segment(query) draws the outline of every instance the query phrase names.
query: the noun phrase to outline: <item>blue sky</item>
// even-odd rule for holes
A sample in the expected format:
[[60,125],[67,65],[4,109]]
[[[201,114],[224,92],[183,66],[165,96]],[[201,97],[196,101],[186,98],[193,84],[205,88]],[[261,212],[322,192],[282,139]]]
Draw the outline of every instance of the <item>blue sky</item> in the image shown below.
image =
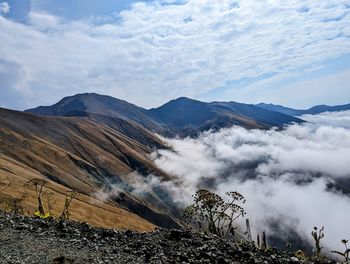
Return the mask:
[[339,104],[350,103],[350,0],[291,0],[287,1],[277,0],[190,0],[184,1],[164,0],[143,2],[115,0],[0,0],[0,106],[20,110],[35,106],[52,104],[65,96],[85,92],[96,92],[121,98],[145,107],[154,107],[176,97],[186,96],[205,101],[236,101],[249,103],[270,102],[304,109],[316,104]]

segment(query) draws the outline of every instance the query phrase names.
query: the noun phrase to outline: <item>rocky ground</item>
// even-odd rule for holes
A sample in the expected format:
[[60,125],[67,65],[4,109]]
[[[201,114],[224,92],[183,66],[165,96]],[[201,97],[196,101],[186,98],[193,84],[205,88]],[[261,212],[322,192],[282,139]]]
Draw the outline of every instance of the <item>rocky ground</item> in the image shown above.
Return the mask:
[[260,250],[250,244],[228,243],[223,241],[217,237],[190,231],[178,230],[169,230],[159,229],[150,233],[138,233],[130,231],[119,231],[92,227],[84,223],[68,222],[60,222],[56,220],[44,220],[7,214],[0,211],[0,263],[124,263],[216,263],[220,264],[229,263],[262,263],[266,264],[283,263],[336,263],[330,260],[325,260],[321,262],[301,260],[291,254],[271,249],[267,251]]

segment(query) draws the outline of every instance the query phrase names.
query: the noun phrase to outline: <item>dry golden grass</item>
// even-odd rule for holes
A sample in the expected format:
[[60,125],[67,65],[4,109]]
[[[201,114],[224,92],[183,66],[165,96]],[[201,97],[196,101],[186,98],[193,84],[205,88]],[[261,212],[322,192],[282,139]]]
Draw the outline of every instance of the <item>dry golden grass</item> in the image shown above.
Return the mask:
[[[95,198],[80,193],[72,203],[70,209],[71,215],[71,219],[77,221],[86,222],[92,225],[97,226],[118,229],[130,229],[138,231],[150,231],[154,229],[154,225],[134,214],[128,211],[98,200]],[[26,192],[28,195],[24,202],[25,214],[32,215],[36,209],[36,196],[33,188],[24,187],[24,185],[30,178],[43,178],[40,174],[33,170],[20,164],[13,160],[9,159],[0,154],[0,190],[2,190],[2,194],[9,195],[15,197],[19,197]],[[53,205],[52,215],[55,217],[59,217],[62,211],[64,205],[65,193],[71,189],[69,189],[61,185],[51,181],[49,181],[48,187],[49,191],[53,193],[52,197]],[[46,202],[45,198],[45,206],[47,206]]]
[[[170,222],[174,224],[169,207],[154,193],[151,200],[147,197],[139,197],[133,193],[126,193],[124,198],[117,197],[109,203],[98,201],[94,196],[107,182],[127,184],[130,179],[130,174],[136,170],[142,170],[142,174],[153,174],[165,178],[170,177],[155,166],[149,155],[152,151],[151,142],[161,143],[155,136],[142,130],[133,130],[135,138],[144,138],[140,142],[112,128],[85,118],[73,117],[44,117],[0,108],[0,191],[2,181],[4,185],[11,183],[4,192],[18,197],[25,191],[29,192],[29,197],[25,200],[27,211],[32,214],[35,208],[35,197],[33,192],[23,187],[24,183],[33,178],[43,178],[49,181],[56,203],[52,212],[57,218],[61,213],[65,199],[65,193],[70,190],[78,191],[77,199],[73,201],[71,209],[71,218],[80,221],[85,221],[91,224],[100,226],[145,231],[151,230],[155,227],[150,222],[162,225],[164,216]],[[130,208],[135,212],[140,212],[140,217],[125,209]],[[119,206],[118,202],[124,206]]]

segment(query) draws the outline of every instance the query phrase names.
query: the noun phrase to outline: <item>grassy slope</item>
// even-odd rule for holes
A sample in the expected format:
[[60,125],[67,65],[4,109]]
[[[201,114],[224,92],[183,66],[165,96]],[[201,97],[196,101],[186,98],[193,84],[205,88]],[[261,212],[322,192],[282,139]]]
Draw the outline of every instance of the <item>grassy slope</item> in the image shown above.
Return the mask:
[[[121,228],[128,228],[145,231],[153,229],[154,225],[125,209],[127,202],[121,208],[117,202],[101,203],[93,197],[106,181],[128,182],[128,174],[138,169],[146,173],[151,173],[163,175],[146,156],[151,153],[152,149],[110,128],[83,118],[41,117],[8,110],[0,109],[0,182],[4,186],[9,185],[3,192],[11,195],[18,196],[26,190],[30,195],[25,201],[29,211],[33,212],[35,200],[32,190],[24,189],[23,184],[29,179],[36,177],[50,179],[50,186],[55,195],[54,215],[58,216],[65,200],[63,194],[66,190],[73,189],[79,192],[78,200],[72,204],[72,220],[85,221],[98,226]],[[129,193],[125,196],[135,204],[142,204],[150,212],[157,214],[167,215],[166,207],[155,208],[149,203]],[[161,141],[156,138],[152,139]]]
[[[72,203],[70,212],[72,220],[90,223],[92,225],[96,226],[120,229],[131,229],[139,231],[150,231],[154,229],[154,225],[136,215],[126,210],[99,200],[91,196],[85,195],[80,193]],[[2,195],[10,195],[14,197],[19,197],[26,192],[28,195],[24,202],[25,210],[25,214],[32,215],[36,207],[36,198],[34,190],[35,189],[23,187],[28,179],[35,178],[43,178],[40,172],[37,171],[1,154],[0,157],[0,183],[2,191]],[[63,207],[66,192],[70,190],[70,189],[52,181],[49,181],[48,187],[49,191],[53,193],[52,199],[54,200],[52,214],[55,218],[59,216]]]

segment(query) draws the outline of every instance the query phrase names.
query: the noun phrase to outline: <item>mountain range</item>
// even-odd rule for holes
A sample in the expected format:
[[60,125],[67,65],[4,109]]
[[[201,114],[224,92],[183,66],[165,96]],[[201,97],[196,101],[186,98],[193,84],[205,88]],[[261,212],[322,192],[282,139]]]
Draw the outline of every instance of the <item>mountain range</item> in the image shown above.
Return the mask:
[[53,106],[42,106],[25,111],[35,114],[49,116],[75,116],[86,117],[115,128],[121,127],[115,124],[122,120],[134,125],[140,125],[153,132],[166,136],[173,136],[177,135],[186,136],[193,136],[210,129],[218,129],[234,125],[238,125],[247,128],[269,128],[275,126],[282,126],[286,124],[294,122],[299,123],[304,121],[292,116],[251,105],[234,102],[215,102],[207,103],[183,97],[171,101],[159,107],[148,110],[122,100],[117,99],[112,97],[93,93],[86,93],[64,98]]
[[340,105],[335,106],[321,105],[317,105],[312,107],[308,109],[303,110],[299,109],[295,109],[279,105],[273,104],[260,103],[255,105],[257,106],[264,109],[281,113],[288,115],[295,116],[299,116],[307,114],[316,115],[314,114],[319,114],[325,112],[333,112],[350,110],[350,104]]
[[[171,101],[157,108],[146,109],[113,97],[91,93],[85,93],[64,98],[52,106],[42,106],[22,112],[0,108],[0,188],[5,195],[16,196],[27,192],[26,207],[34,211],[35,193],[24,186],[25,182],[33,178],[46,178],[49,182],[51,191],[55,196],[58,208],[64,205],[64,193],[69,190],[76,190],[79,194],[77,200],[72,206],[72,219],[107,227],[148,231],[156,226],[165,227],[178,227],[182,225],[177,208],[164,190],[157,188],[138,190],[133,186],[142,184],[150,175],[161,181],[172,181],[173,177],[156,167],[150,155],[157,149],[169,148],[157,134],[168,137],[182,136],[196,136],[205,130],[214,130],[235,125],[251,129],[268,129],[272,127],[280,127],[292,123],[305,122],[296,116],[307,113],[313,114],[322,111],[348,110],[350,105],[338,106],[319,106],[306,110],[297,110],[276,105],[266,104],[251,105],[234,102],[203,102],[183,97]],[[59,214],[58,209],[53,209],[53,213]]]

